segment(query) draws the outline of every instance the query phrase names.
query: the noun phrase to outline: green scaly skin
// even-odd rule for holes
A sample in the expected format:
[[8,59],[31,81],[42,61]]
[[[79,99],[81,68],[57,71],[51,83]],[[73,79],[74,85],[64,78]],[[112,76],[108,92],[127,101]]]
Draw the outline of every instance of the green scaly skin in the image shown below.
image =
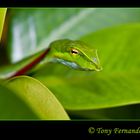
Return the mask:
[[[5,67],[0,69],[0,79],[5,79],[20,75],[27,73],[27,72],[30,73],[30,71],[37,70],[44,66],[44,63],[52,62],[55,63],[60,63],[70,67],[71,68],[79,70],[90,71],[100,71],[102,68],[100,64],[97,52],[97,50],[92,48],[88,47],[88,45],[81,41],[75,41],[67,39],[62,39],[64,40],[57,40],[51,43],[48,48],[49,48],[49,50],[41,60],[42,61],[36,62],[35,66],[26,66],[31,64],[43,54],[45,50],[44,50],[17,63],[10,66]],[[22,71],[23,72],[16,75],[16,74],[18,71]]]

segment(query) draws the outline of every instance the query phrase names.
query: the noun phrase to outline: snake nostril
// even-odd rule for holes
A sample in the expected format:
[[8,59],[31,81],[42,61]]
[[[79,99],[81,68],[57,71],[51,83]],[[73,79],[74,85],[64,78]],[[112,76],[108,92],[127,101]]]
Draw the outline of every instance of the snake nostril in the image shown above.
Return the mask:
[[93,62],[96,63],[97,63],[97,58],[93,58]]

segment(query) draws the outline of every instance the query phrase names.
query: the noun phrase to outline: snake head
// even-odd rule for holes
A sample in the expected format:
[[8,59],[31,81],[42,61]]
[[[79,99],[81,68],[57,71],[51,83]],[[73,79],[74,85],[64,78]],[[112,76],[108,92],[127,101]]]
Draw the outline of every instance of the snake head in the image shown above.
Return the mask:
[[52,50],[52,54],[54,54],[55,61],[61,63],[70,67],[74,69],[83,70],[88,71],[86,70],[94,71],[98,71],[102,70],[98,56],[97,51],[98,50],[94,49],[88,45],[81,41],[76,41],[65,39],[64,40],[60,40],[54,41],[51,45],[53,46],[50,46]]

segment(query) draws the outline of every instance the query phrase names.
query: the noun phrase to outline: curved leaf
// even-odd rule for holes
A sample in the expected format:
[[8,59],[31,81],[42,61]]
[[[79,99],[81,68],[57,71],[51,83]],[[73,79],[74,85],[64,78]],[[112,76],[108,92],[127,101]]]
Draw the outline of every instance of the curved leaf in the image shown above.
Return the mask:
[[88,72],[78,71],[72,70],[61,65],[52,64],[47,66],[47,68],[42,71],[42,76],[39,74],[35,76],[45,84],[47,83],[47,87],[53,92],[66,109],[70,110],[97,109],[102,108],[106,108],[120,106],[129,104],[140,103],[140,85],[139,87],[140,79],[140,71],[139,73],[140,65],[139,53],[140,51],[140,41],[139,36],[140,28],[140,24],[131,24],[127,25],[119,26],[113,28],[109,28],[89,35],[81,39],[90,44],[95,48],[97,48],[103,69],[101,72]]
[[16,77],[10,80],[6,83],[8,87],[9,88],[14,91],[17,95],[18,96],[27,104],[40,119],[61,120],[68,120],[69,118],[68,116],[61,105],[52,93],[42,84],[38,81],[30,77],[26,76],[18,76],[20,77]]
[[0,120],[8,120],[6,119],[10,120],[17,119],[15,120],[19,119],[17,120],[21,119],[19,120],[28,119],[39,119],[39,118],[27,105],[27,104],[16,95],[15,92],[12,91],[5,87],[1,85],[0,86]]

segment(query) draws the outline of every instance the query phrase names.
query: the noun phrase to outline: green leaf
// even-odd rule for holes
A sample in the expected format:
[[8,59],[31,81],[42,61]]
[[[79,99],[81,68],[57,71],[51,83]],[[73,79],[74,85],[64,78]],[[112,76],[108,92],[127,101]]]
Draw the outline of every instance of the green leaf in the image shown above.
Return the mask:
[[59,120],[68,120],[69,118],[67,114],[63,108],[62,106],[51,92],[42,84],[37,80],[27,76],[19,76],[21,77],[16,77],[8,81],[6,84],[8,87],[9,88],[19,96],[28,106],[40,119]]
[[27,104],[16,95],[15,92],[12,91],[5,87],[1,85],[0,86],[0,120],[8,120],[6,119],[10,120],[17,119],[15,120],[19,119],[17,120],[26,119],[39,119],[39,118],[27,105]]
[[39,51],[45,48],[49,45],[51,41],[62,38],[77,39],[84,35],[109,27],[116,25],[127,23],[132,23],[140,21],[140,8],[45,8],[41,9],[37,8],[27,9],[21,8],[23,9],[16,9],[12,8],[8,9],[8,13],[7,18],[9,17],[9,24],[7,24],[8,28],[7,47],[11,62],[15,62],[26,57]]
[[62,65],[50,64],[39,73],[35,77],[42,81],[56,96],[65,108],[69,110],[77,110],[98,109],[105,108],[114,107],[131,104],[140,103],[140,85],[139,87],[140,79],[140,61],[139,57],[140,47],[140,41],[139,36],[140,28],[140,24],[129,24],[127,25],[119,26],[106,29],[88,35],[82,38],[85,42],[89,44],[98,49],[99,56],[103,69],[101,72],[92,72],[78,71],[70,69]]
[[129,105],[117,107],[113,107],[101,109],[89,110],[72,111],[68,111],[69,115],[70,115],[71,119],[90,119],[95,120],[95,119],[99,120],[100,119],[105,120],[109,120],[113,119],[118,120],[133,120],[140,119],[140,114],[139,110],[140,104],[132,104],[134,105]]
[[1,41],[1,37],[3,29],[4,22],[7,8],[0,8],[0,39]]

